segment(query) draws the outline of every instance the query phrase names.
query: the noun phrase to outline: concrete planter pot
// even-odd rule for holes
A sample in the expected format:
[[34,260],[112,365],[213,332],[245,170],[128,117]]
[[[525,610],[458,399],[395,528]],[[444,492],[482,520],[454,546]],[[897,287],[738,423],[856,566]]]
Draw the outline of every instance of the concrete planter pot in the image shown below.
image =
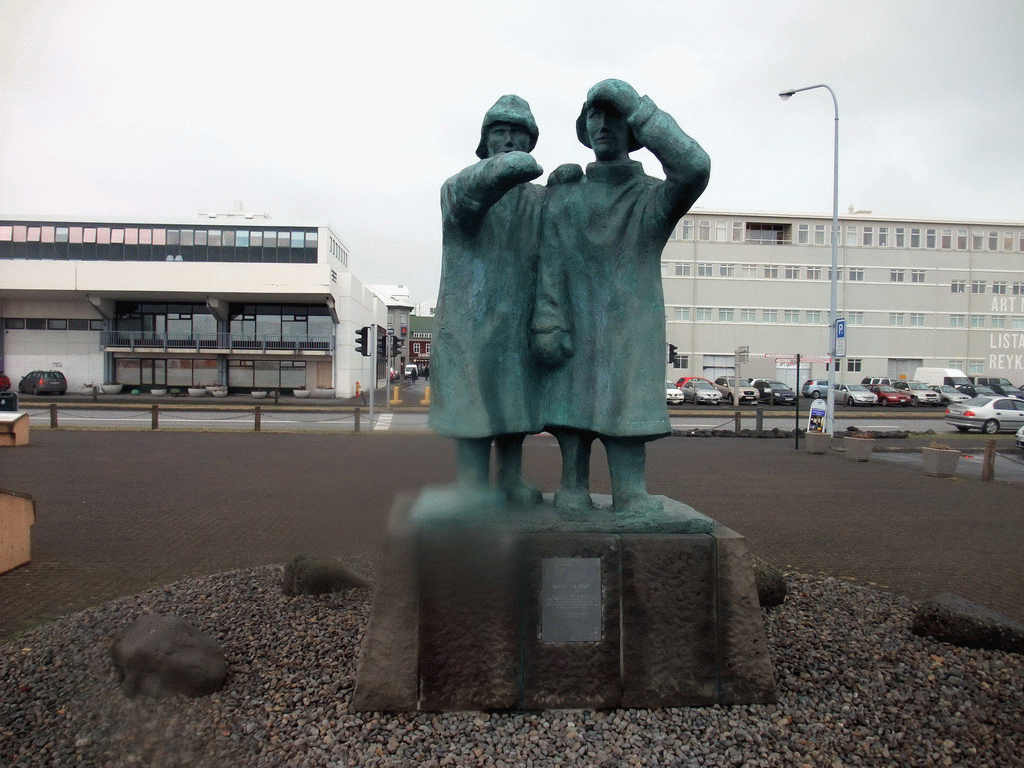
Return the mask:
[[313,397],[318,398],[327,399],[331,399],[335,397],[335,389],[331,388],[318,388],[314,390]]
[[846,459],[853,461],[868,461],[874,448],[875,440],[872,438],[861,438],[847,437],[843,439]]
[[831,446],[831,436],[824,433],[814,432],[809,432],[805,434],[805,451],[810,454],[826,454]]
[[100,390],[103,394],[108,395],[120,394],[123,389],[123,385],[119,384],[100,384]]
[[206,388],[208,393],[209,394],[214,397],[226,397],[228,393],[227,387],[221,386],[211,386]]
[[251,397],[255,399],[263,399],[267,397],[268,393],[267,391],[251,391]]
[[940,477],[950,477],[954,475],[957,468],[961,452],[950,449],[923,447],[922,452],[923,466],[925,475]]
[[207,391],[205,387],[201,387],[195,388],[191,387],[187,389],[189,397],[202,397],[207,395]]
[[296,389],[292,392],[296,398],[305,399],[311,397],[313,391],[306,389]]
[[156,397],[163,397],[167,395],[167,389],[163,388],[156,388],[150,390],[150,395]]

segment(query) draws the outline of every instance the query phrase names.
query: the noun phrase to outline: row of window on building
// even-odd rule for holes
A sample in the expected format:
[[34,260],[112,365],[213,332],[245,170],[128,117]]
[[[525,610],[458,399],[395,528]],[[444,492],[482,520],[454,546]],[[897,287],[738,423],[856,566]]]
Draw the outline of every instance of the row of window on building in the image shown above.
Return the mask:
[[[669,306],[667,310],[668,322],[723,322],[821,325],[827,321],[827,312],[816,310],[750,308]],[[949,313],[946,317],[950,328],[1001,328],[1024,329],[1024,315]],[[927,322],[927,313],[907,312],[888,312],[888,325],[894,327],[939,327]],[[854,311],[844,313],[848,325],[865,325],[865,311]]]
[[[846,247],[896,248],[989,251],[1024,252],[1024,231],[963,228],[915,227],[868,224],[841,224],[841,244]],[[673,240],[767,244],[832,245],[832,224],[798,223],[795,227],[790,223],[771,223],[699,219],[683,219],[677,224]]]
[[[765,264],[745,264],[697,262],[695,266],[688,262],[662,262],[662,277],[716,277],[723,278],[811,280],[831,280],[832,267]],[[888,268],[888,281],[894,283],[908,283],[927,284],[927,269]],[[1024,280],[993,280],[991,284],[991,293],[996,294],[1024,295]],[[836,274],[837,280],[852,282],[864,282],[868,273],[865,267],[839,267]],[[969,285],[971,294],[985,294],[989,288],[989,282],[985,280],[970,280]],[[956,279],[950,281],[951,293],[967,293],[968,280]]]
[[4,317],[4,330],[43,330],[66,331],[100,331],[104,330],[103,320],[95,319],[61,318],[36,318]]
[[[201,387],[221,384],[217,360],[209,358],[137,358],[123,357],[115,360],[115,382],[129,386],[186,387]],[[306,362],[301,360],[233,360],[228,360],[228,379],[226,383],[229,387],[265,389],[269,390],[298,388],[306,386]]]
[[157,227],[120,227],[77,225],[48,225],[0,224],[0,242],[38,242],[47,243],[151,245],[216,246],[246,247],[317,248],[318,235],[316,230],[212,229],[207,228],[185,229]]

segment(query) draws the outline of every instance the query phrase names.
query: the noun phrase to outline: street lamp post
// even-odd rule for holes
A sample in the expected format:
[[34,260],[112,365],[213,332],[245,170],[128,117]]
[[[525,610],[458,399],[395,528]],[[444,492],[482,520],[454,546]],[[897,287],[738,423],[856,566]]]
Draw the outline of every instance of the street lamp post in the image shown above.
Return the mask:
[[[796,93],[813,89],[822,88],[827,89],[832,98],[835,112],[834,125],[834,165],[833,188],[833,208],[829,322],[830,329],[828,383],[827,405],[825,431],[830,435],[834,435],[835,391],[835,371],[837,363],[836,352],[837,314],[837,286],[838,258],[837,251],[840,234],[838,220],[838,179],[839,145],[839,120],[838,103],[834,92],[828,85],[820,84],[791,90],[778,94],[784,101]],[[797,376],[801,374],[798,369]]]

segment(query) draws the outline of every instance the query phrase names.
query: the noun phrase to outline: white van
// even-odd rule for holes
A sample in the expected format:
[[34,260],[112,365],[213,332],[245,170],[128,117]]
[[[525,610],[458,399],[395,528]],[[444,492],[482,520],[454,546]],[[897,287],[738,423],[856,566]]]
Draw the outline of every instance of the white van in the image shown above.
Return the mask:
[[914,380],[922,382],[929,385],[944,385],[956,387],[963,386],[970,386],[971,382],[963,372],[957,369],[941,368],[920,367],[915,371]]
[[409,378],[418,377],[419,373],[418,368],[415,364],[409,364],[405,366],[404,373],[405,378]]

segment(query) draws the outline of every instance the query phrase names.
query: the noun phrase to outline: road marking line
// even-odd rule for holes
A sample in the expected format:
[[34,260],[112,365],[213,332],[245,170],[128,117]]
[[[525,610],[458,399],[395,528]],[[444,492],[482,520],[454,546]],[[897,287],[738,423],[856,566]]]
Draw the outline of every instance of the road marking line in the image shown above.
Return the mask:
[[392,422],[393,414],[391,413],[384,413],[378,417],[373,429],[375,430],[389,430]]

